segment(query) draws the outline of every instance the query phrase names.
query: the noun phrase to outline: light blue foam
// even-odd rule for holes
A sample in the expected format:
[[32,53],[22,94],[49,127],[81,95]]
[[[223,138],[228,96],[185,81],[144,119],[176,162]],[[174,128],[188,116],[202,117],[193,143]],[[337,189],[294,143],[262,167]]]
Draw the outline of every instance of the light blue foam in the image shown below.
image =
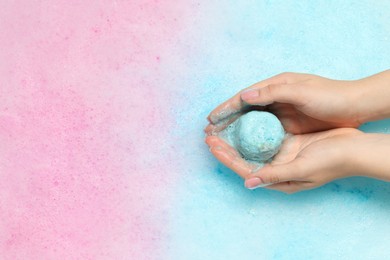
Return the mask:
[[[171,133],[178,141],[171,146],[178,152],[173,163],[182,170],[176,184],[175,197],[170,209],[168,259],[381,259],[389,259],[390,223],[390,184],[381,181],[360,177],[338,180],[317,189],[290,195],[264,189],[252,191],[245,189],[240,178],[213,158],[204,142],[203,129],[207,123],[205,118],[214,107],[244,88],[260,80],[285,71],[307,72],[338,79],[357,79],[390,68],[390,1],[241,1],[221,0],[199,2],[201,12],[194,13],[194,21],[186,30],[194,32],[179,41],[177,49],[184,51],[177,57],[186,59],[185,67],[192,71],[191,76],[173,75],[171,83],[175,88],[176,102],[172,104],[172,114],[177,121]],[[373,132],[388,132],[390,124],[388,120],[364,125],[363,130]]]

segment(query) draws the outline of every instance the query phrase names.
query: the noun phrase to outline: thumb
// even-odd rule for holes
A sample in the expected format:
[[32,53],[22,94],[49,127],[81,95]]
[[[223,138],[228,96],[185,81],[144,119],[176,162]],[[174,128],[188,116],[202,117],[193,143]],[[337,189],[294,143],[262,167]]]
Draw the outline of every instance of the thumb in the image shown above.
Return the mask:
[[245,181],[245,187],[252,189],[266,186],[274,184],[283,182],[292,181],[302,180],[303,176],[303,170],[301,164],[298,159],[286,164],[282,164],[276,165],[268,164],[262,168],[258,171],[250,175]]
[[259,105],[263,106],[271,104],[275,102],[283,103],[287,103],[295,105],[301,105],[304,103],[301,89],[303,85],[291,84],[276,84],[274,85],[268,85],[264,87],[256,89],[255,88],[244,90],[246,91],[241,92],[241,99],[247,103],[251,105]]

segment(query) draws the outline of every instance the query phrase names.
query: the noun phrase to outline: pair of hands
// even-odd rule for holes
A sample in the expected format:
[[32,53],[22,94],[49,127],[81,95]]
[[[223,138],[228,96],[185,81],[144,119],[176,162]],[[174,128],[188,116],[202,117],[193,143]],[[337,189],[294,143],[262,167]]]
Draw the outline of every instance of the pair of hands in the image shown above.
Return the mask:
[[[348,152],[353,146],[354,139],[363,133],[356,129],[362,122],[363,116],[357,107],[358,102],[361,102],[363,92],[359,91],[362,81],[345,81],[333,80],[313,75],[293,73],[283,73],[255,84],[237,94],[213,110],[208,118],[210,123],[205,130],[207,135],[206,142],[209,146],[210,150],[217,159],[245,179],[245,186],[251,189],[259,187],[263,187],[289,193],[315,188],[333,180],[353,175],[353,171],[348,160]],[[286,130],[289,134],[278,153],[271,162],[259,170],[253,165],[244,160],[236,150],[218,137],[218,133],[242,114],[253,106],[271,112],[277,116]]]

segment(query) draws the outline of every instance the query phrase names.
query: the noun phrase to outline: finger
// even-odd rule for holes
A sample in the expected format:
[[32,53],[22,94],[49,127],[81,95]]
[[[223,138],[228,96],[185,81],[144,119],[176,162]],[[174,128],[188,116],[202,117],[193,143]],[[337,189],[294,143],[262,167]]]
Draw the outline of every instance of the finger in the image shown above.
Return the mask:
[[244,160],[236,150],[225,142],[220,138],[216,136],[210,136],[206,138],[206,143],[210,146],[210,150],[213,155],[223,164],[235,172],[244,179],[248,177],[253,171],[258,166],[251,164]]
[[242,113],[238,113],[226,119],[221,121],[220,123],[213,125],[215,124],[209,124],[204,130],[207,135],[215,135],[226,128],[229,125],[235,121],[241,114]]
[[227,152],[232,155],[237,156],[241,158],[241,156],[237,150],[236,150],[230,145],[218,136],[208,136],[210,137],[206,137],[206,144],[209,145],[210,149],[213,147],[220,147]]
[[288,194],[297,193],[295,192],[301,191],[305,189],[303,186],[301,186],[299,182],[296,182],[291,181],[287,182],[284,182],[270,185],[265,187],[267,189],[273,190],[277,190]]
[[253,167],[252,167],[239,156],[235,155],[231,153],[219,146],[217,147],[212,147],[210,150],[213,155],[223,164],[239,175],[241,177],[244,179],[247,178],[248,175],[252,173],[253,169]]
[[227,143],[220,138],[221,137],[215,136],[207,136],[205,139],[206,144],[211,148],[211,147],[218,146],[227,146]]
[[284,73],[277,75],[257,83],[241,91],[220,105],[216,108],[209,114],[208,119],[211,124],[217,124],[222,120],[242,110],[247,104],[244,102],[242,102],[241,96],[241,92],[250,89],[259,89],[271,84],[283,84],[292,83],[297,81],[303,79],[305,74],[291,73]]
[[245,186],[248,188],[255,188],[261,186],[268,185],[285,182],[292,181],[298,181],[303,180],[304,172],[304,167],[300,164],[300,159],[296,159],[286,164],[279,164],[275,165],[269,164],[266,165],[258,171],[253,173],[250,178],[245,181]]
[[303,96],[301,90],[303,82],[298,84],[276,84],[268,85],[258,89],[249,89],[241,93],[241,99],[246,103],[250,105],[259,105],[264,106],[272,104],[276,102],[281,103],[286,103],[296,105],[304,105],[306,101]]
[[208,124],[204,130],[204,131],[208,136],[215,135],[216,131],[215,132],[216,126],[212,124]]

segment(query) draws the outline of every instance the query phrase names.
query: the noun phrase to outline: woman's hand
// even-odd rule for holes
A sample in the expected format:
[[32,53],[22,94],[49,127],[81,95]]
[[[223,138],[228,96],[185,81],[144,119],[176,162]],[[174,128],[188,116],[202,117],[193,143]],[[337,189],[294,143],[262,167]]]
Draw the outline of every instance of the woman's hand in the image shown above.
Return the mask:
[[286,138],[279,152],[270,164],[266,164],[263,168],[257,170],[255,165],[249,163],[242,158],[237,151],[217,136],[208,136],[205,141],[209,146],[211,151],[216,158],[243,178],[245,179],[245,187],[252,189],[258,187],[277,190],[287,193],[292,193],[317,187],[336,179],[354,175],[353,159],[349,154],[353,143],[356,137],[364,134],[357,129],[347,128],[340,128],[327,131],[315,133],[299,135],[291,135]]
[[365,81],[347,81],[333,80],[309,74],[287,73],[283,73],[260,82],[240,92],[216,108],[208,117],[210,123],[205,130],[208,135],[212,135],[219,132],[252,106],[257,106],[257,109],[269,111],[276,115],[282,123],[286,131],[295,134],[302,134],[326,130],[341,127],[349,127],[353,128],[357,127],[362,123],[359,117],[357,106],[362,101],[360,87]]

